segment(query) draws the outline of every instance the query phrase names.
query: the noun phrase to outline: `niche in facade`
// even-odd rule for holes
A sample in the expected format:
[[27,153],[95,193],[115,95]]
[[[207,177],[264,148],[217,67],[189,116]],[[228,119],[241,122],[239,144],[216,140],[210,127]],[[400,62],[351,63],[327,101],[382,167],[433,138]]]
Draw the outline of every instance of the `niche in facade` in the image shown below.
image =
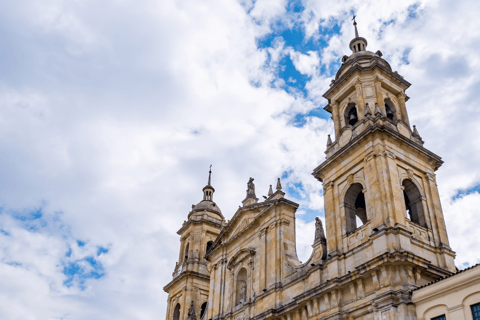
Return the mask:
[[349,188],[346,193],[344,203],[346,218],[346,232],[347,234],[353,231],[368,221],[366,208],[365,197],[363,191],[363,186],[358,183],[353,183]]
[[235,306],[241,305],[246,303],[247,287],[247,272],[245,268],[242,268],[237,275],[236,286],[236,292],[235,297],[236,295],[236,301]]
[[421,226],[426,227],[425,217],[423,208],[422,197],[419,190],[415,184],[411,180],[405,179],[402,184],[404,188],[404,196],[405,204],[407,215],[411,221]]

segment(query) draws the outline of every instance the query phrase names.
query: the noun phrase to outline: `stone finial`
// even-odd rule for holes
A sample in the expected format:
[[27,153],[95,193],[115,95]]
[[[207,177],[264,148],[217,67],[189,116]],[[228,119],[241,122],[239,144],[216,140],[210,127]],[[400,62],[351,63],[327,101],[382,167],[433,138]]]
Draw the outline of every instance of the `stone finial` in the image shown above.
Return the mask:
[[323,226],[322,222],[319,217],[316,217],[315,220],[316,220],[315,227],[315,238],[314,243],[318,242],[322,242],[325,243],[326,241],[325,232],[324,234]]
[[420,136],[416,127],[416,125],[413,125],[413,135],[418,136],[416,137],[420,137]]
[[271,184],[269,188],[268,194],[269,198],[272,194],[273,196],[273,191],[272,186]]
[[375,116],[380,117],[382,116],[382,114],[378,106],[378,103],[375,103],[375,108],[374,112]]
[[327,147],[331,146],[332,144],[332,142],[330,134],[328,136],[327,143]]
[[365,117],[368,117],[372,115],[371,110],[369,106],[368,101],[365,105]]
[[282,188],[281,181],[280,183],[280,178],[278,178],[276,188],[277,190],[281,190]]

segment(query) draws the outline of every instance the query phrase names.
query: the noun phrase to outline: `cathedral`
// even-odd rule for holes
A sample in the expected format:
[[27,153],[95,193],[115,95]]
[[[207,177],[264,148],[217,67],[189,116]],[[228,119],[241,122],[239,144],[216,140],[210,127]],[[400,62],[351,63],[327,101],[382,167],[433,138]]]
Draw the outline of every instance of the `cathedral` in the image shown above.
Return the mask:
[[299,205],[286,198],[279,178],[274,191],[271,185],[267,198],[261,201],[256,197],[254,179],[250,178],[245,199],[228,223],[213,198],[215,190],[212,185],[210,169],[207,185],[203,189],[203,200],[193,207],[179,230],[180,246],[178,261],[173,272],[173,278],[164,288],[168,295],[166,320],[251,320],[384,319],[425,319],[444,320],[463,319],[480,320],[480,265],[459,272],[454,263],[455,253],[450,246],[434,173],[443,163],[440,157],[423,147],[423,141],[416,128],[410,125],[406,104],[409,98],[404,92],[411,85],[383,59],[381,51],[367,51],[367,40],[359,35],[354,21],[355,37],[350,43],[351,54],[343,56],[341,66],[324,95],[328,102],[324,109],[332,115],[335,137],[328,136],[325,161],[313,169],[312,176],[323,183],[325,227],[317,217],[312,255],[302,264],[296,254],[295,213]]

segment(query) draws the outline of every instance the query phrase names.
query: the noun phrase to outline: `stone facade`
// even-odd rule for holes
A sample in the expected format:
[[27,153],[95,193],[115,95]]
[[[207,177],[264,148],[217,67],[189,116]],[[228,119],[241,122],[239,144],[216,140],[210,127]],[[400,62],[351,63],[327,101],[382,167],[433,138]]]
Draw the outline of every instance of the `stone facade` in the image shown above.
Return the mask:
[[415,319],[415,309],[411,297],[411,290],[455,273],[454,253],[450,248],[434,173],[442,164],[441,158],[423,147],[423,142],[415,126],[411,127],[408,119],[405,90],[410,86],[382,57],[382,53],[366,51],[367,41],[359,36],[355,26],[356,36],[351,43],[352,55],[341,58],[343,63],[325,96],[329,103],[324,109],[331,113],[335,128],[335,139],[328,138],[325,161],[312,171],[313,176],[324,183],[326,237],[321,221],[317,220],[312,256],[303,263],[297,258],[295,240],[295,213],[299,205],[286,199],[279,179],[275,193],[271,188],[268,198],[261,202],[256,198],[253,178],[249,180],[246,199],[227,224],[213,200],[213,187],[209,183],[204,189],[204,200],[192,208],[187,220],[178,232],[181,237],[180,256],[171,281],[164,289],[169,293],[167,319],[184,320],[189,316],[184,307],[194,303],[198,317],[211,320],[278,319],[284,320],[335,319]]

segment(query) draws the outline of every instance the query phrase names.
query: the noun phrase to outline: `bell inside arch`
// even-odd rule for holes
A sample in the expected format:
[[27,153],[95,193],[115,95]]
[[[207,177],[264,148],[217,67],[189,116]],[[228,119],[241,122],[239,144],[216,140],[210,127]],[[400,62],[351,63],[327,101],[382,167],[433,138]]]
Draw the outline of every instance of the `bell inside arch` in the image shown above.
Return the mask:
[[386,114],[389,119],[393,120],[394,118],[394,114],[391,109],[390,109],[388,105],[386,105]]
[[357,108],[352,108],[352,109],[349,113],[348,119],[349,121],[349,125],[353,125],[352,126],[356,124],[358,120],[356,109]]

